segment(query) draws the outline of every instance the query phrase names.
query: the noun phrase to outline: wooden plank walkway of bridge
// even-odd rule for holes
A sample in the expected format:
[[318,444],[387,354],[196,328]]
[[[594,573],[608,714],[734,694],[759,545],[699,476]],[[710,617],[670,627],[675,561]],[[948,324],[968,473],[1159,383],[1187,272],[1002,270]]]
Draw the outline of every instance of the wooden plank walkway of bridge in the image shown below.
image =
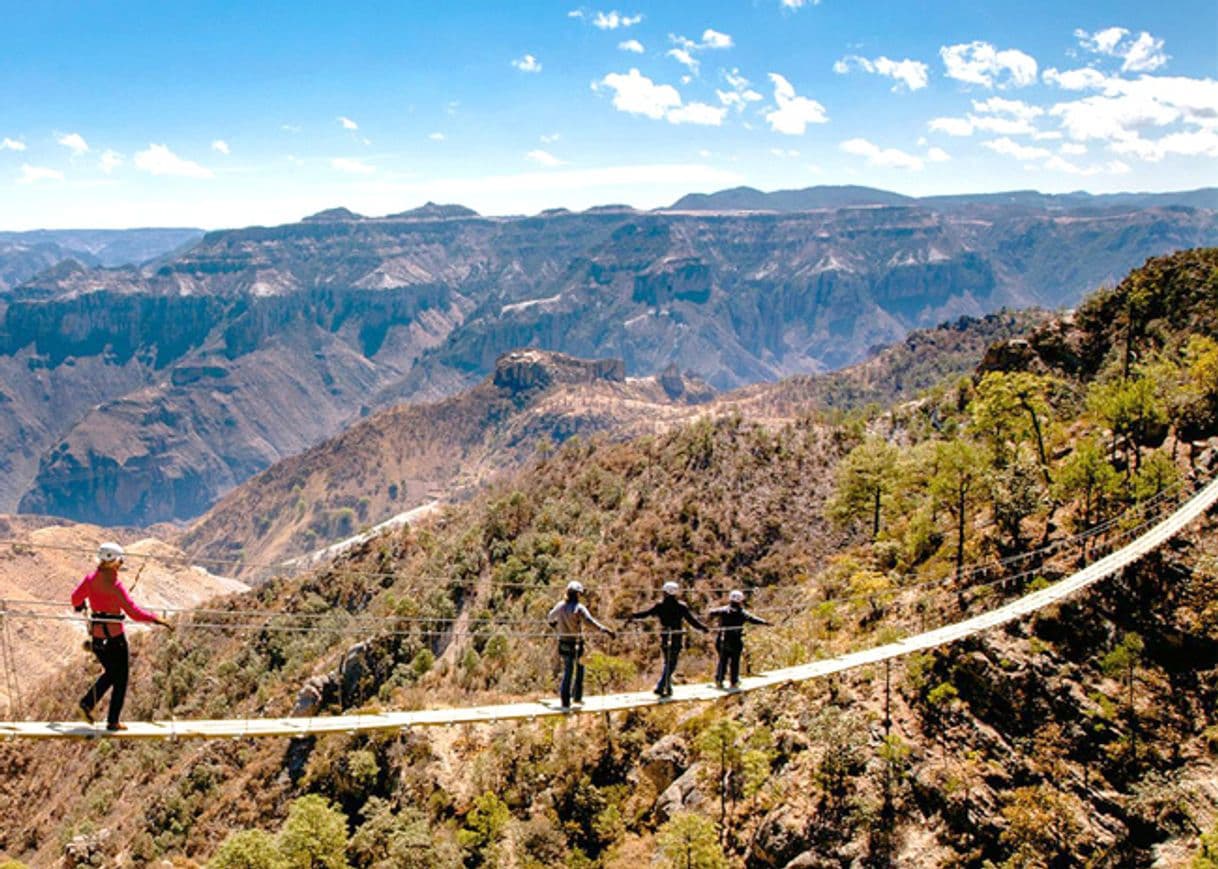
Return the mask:
[[675,686],[672,698],[662,699],[649,691],[592,696],[570,711],[561,710],[555,702],[530,701],[484,706],[426,709],[319,717],[185,720],[130,722],[126,731],[108,732],[103,726],[72,722],[0,722],[0,737],[46,739],[112,738],[117,739],[207,739],[261,737],[286,737],[408,729],[413,727],[528,720],[559,716],[625,711],[675,702],[714,701],[725,696],[819,678],[951,643],[1024,617],[1040,609],[1059,602],[1123,568],[1164,544],[1218,502],[1218,479],[1214,480],[1175,512],[1124,547],[1051,586],[1026,595],[986,613],[884,645],[744,678],[738,691],[726,692],[707,683]]

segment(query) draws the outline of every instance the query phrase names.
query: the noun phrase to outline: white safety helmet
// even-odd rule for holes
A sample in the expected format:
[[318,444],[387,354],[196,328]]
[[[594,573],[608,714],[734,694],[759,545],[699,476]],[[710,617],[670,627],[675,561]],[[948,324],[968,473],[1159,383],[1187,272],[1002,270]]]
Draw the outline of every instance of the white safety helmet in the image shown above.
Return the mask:
[[124,552],[122,548],[118,543],[110,541],[102,543],[99,547],[97,553],[97,559],[100,564],[118,562],[122,562],[124,557]]
[[745,597],[743,591],[739,590],[732,590],[729,594],[729,601],[735,603],[743,603]]
[[573,580],[568,583],[565,590],[569,593],[583,594],[584,589],[583,584],[578,581]]
[[676,595],[679,591],[679,586],[677,582],[673,581],[668,581],[663,584],[662,589],[663,592],[668,595]]

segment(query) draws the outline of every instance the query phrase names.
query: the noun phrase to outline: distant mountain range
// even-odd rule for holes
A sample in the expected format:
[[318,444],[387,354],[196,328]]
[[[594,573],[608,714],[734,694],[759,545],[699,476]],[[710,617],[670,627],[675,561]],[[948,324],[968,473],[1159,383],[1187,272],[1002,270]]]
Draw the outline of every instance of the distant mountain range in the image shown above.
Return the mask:
[[202,238],[204,231],[196,229],[151,228],[123,230],[39,230],[24,232],[0,232],[0,294],[41,272],[70,259],[87,266],[113,267],[127,264],[140,265],[190,245]]
[[116,525],[193,518],[249,476],[332,435],[361,416],[403,401],[437,400],[480,382],[506,351],[529,346],[589,358],[617,357],[628,376],[653,376],[672,364],[720,390],[847,366],[915,328],[1004,308],[1072,306],[1085,291],[1118,278],[1153,254],[1218,243],[1218,212],[1176,201],[1213,199],[1213,192],[1074,199],[1025,193],[915,200],[864,188],[815,188],[787,193],[732,191],[681,200],[671,209],[642,213],[621,205],[516,218],[484,218],[461,206],[435,204],[377,219],[334,208],[292,225],[209,232],[189,249],[142,266],[94,267],[64,261],[0,295],[0,441],[16,445],[0,456],[0,506]]
[[668,210],[747,210],[789,212],[853,207],[906,205],[940,209],[964,208],[981,206],[1014,207],[1049,210],[1124,207],[1146,208],[1178,206],[1191,208],[1218,209],[1218,188],[1212,187],[1180,192],[1093,194],[1082,191],[1060,194],[1046,194],[1030,190],[992,193],[911,197],[870,187],[849,185],[835,186],[825,185],[796,190],[783,190],[766,193],[751,187],[740,187],[709,194],[690,194],[675,202]]

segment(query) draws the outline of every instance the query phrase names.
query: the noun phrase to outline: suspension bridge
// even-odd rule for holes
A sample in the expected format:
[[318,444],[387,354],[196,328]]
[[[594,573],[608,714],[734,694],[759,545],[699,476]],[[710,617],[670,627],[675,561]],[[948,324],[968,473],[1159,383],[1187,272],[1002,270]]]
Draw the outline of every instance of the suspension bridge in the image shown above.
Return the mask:
[[728,692],[705,683],[674,686],[673,696],[662,699],[649,691],[589,696],[584,703],[565,711],[554,702],[530,701],[478,706],[344,714],[335,716],[180,720],[176,719],[128,723],[126,731],[108,732],[103,726],[67,721],[0,721],[0,738],[51,739],[234,739],[260,737],[299,737],[327,734],[406,730],[410,728],[536,720],[551,717],[609,713],[682,702],[713,702],[724,697],[821,678],[955,642],[1025,617],[1037,611],[1060,602],[1123,569],[1169,541],[1218,502],[1218,478],[1214,479],[1169,515],[1151,525],[1129,543],[1054,584],[1022,596],[982,614],[875,647],[742,678],[739,688]]

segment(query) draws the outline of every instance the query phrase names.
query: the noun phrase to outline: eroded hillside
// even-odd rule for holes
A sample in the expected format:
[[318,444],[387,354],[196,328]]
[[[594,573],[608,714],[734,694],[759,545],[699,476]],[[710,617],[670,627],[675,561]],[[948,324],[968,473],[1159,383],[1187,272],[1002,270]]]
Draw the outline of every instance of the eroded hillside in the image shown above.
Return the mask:
[[[570,577],[587,582],[591,609],[617,626],[676,578],[700,613],[735,585],[775,626],[750,628],[748,664],[756,670],[840,653],[954,621],[1063,576],[1132,536],[1218,468],[1218,336],[1206,325],[1218,307],[1218,250],[1156,260],[1049,330],[1063,341],[1017,339],[996,347],[983,369],[841,426],[813,410],[777,426],[732,415],[620,443],[570,441],[492,490],[423,523],[377,538],[311,575],[274,581],[225,605],[233,613],[141,643],[131,703],[132,716],[279,715],[466,704],[553,692],[554,640],[537,624]],[[1218,561],[1213,517],[1121,575],[1017,625],[882,668],[693,707],[441,731],[222,744],[0,745],[0,848],[37,866],[57,859],[74,835],[105,829],[96,850],[138,864],[164,856],[222,866],[292,854],[362,866],[686,864],[748,866],[1186,864],[1218,822],[1215,757],[1218,747]],[[595,690],[648,686],[658,657],[653,633],[624,629],[616,640],[594,639],[588,662]],[[682,679],[706,681],[712,650],[699,638],[681,661]],[[71,708],[72,683],[48,684],[38,714]],[[48,779],[73,783],[42,798]]]

